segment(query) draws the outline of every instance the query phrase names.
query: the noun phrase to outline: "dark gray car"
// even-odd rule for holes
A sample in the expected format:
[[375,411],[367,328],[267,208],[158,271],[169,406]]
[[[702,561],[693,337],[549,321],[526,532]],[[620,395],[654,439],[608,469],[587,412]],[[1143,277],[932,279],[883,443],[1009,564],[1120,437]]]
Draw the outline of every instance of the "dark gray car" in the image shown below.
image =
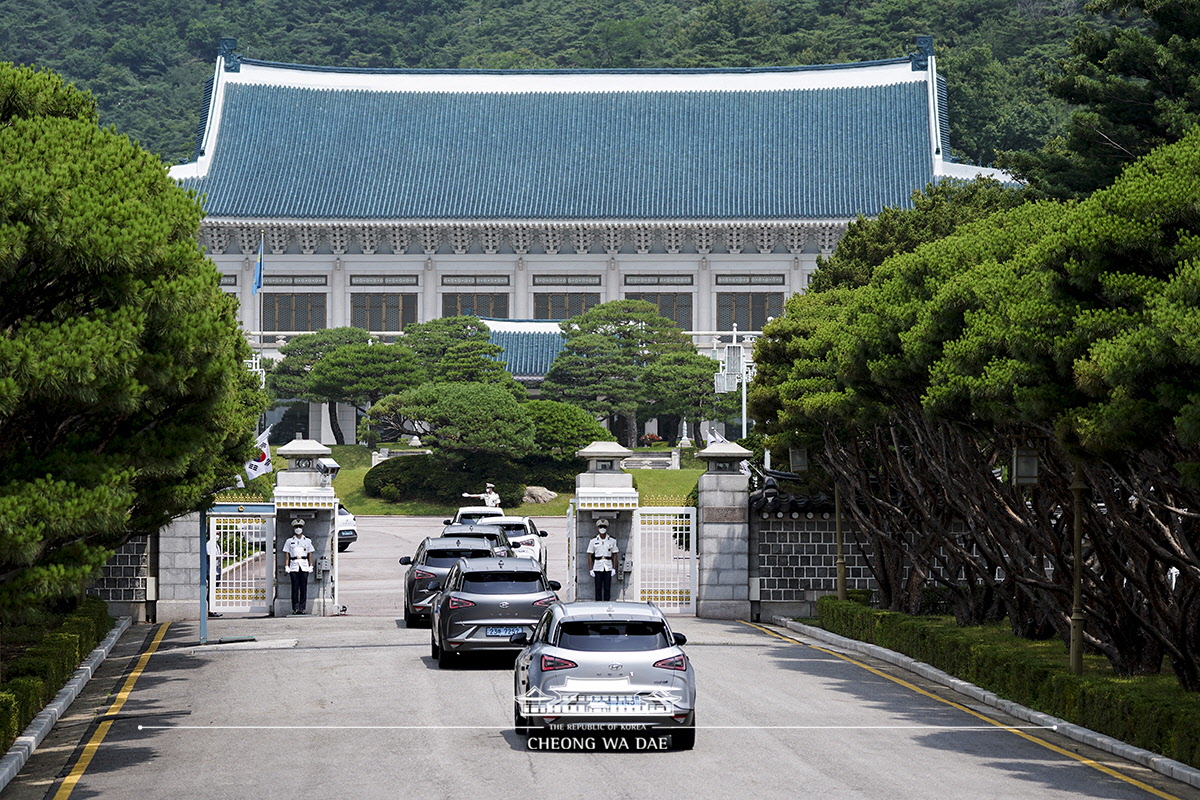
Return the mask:
[[519,633],[530,634],[547,606],[557,601],[554,591],[562,587],[557,581],[547,581],[539,563],[531,558],[463,558],[451,569],[433,602],[431,633],[431,654],[442,668],[448,666],[457,655],[467,651],[494,650],[519,650],[520,646],[513,643],[510,637]]
[[415,627],[419,623],[428,622],[431,616],[431,605],[437,591],[430,589],[430,584],[443,579],[461,558],[486,558],[494,555],[494,542],[487,539],[466,537],[444,538],[429,537],[418,546],[415,556],[398,559],[400,564],[410,566],[405,576],[405,587],[404,618],[407,627]]
[[532,635],[514,634],[513,643],[527,646],[518,654],[514,668],[514,725],[520,734],[578,730],[650,730],[671,734],[673,746],[682,749],[694,748],[696,686],[694,669],[681,647],[687,641],[682,634],[673,633],[664,614],[654,604],[626,602],[589,602],[568,604],[551,603]]
[[485,538],[493,542],[493,555],[500,557],[512,556],[517,555],[515,547],[511,542],[504,528],[482,523],[463,523],[447,525],[441,533],[442,538],[458,537],[468,537]]

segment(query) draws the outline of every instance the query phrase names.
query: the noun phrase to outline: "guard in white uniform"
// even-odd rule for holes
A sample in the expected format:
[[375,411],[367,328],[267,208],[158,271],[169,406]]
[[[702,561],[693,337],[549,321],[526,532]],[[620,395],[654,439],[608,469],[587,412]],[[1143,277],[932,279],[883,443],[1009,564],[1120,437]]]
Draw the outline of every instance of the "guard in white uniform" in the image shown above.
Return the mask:
[[615,540],[607,534],[607,525],[602,521],[597,524],[598,535],[591,540],[587,548],[589,573],[594,579],[596,601],[611,601],[611,583],[613,574],[619,569],[619,549]]
[[485,487],[485,492],[477,494],[467,493],[461,494],[465,498],[480,498],[486,507],[500,507],[500,497],[495,490],[494,484],[490,483],[486,483]]
[[282,548],[286,559],[285,568],[291,580],[292,614],[306,614],[308,580],[313,568],[312,554],[315,550],[311,540],[304,534],[304,520],[300,518],[292,519],[293,536],[286,540]]

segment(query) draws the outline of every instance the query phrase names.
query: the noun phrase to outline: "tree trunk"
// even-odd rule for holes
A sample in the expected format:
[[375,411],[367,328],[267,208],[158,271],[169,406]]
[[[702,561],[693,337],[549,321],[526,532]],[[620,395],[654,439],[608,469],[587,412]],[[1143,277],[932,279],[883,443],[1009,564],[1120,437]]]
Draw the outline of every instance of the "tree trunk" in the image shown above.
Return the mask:
[[337,418],[337,402],[330,402],[328,405],[328,413],[331,429],[337,445],[345,445],[344,436]]

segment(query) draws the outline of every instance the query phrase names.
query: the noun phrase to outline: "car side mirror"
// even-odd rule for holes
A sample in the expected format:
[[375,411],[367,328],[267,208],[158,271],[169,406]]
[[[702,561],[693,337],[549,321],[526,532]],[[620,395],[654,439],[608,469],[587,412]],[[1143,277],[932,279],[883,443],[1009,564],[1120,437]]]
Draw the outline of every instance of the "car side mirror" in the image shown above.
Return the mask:
[[443,525],[448,525],[452,524],[452,523],[451,519],[444,519],[442,522]]
[[404,556],[399,559],[399,564],[404,565],[412,565],[412,558],[408,556]]
[[687,644],[687,639],[685,635],[681,633],[673,633],[675,646],[681,646]]
[[548,583],[549,588],[554,591],[558,591],[562,588],[560,582],[555,580],[549,580]]
[[528,634],[524,631],[511,635],[509,639],[510,643],[524,646],[528,644]]
[[543,538],[547,537],[548,533],[545,531],[539,531],[538,535]]

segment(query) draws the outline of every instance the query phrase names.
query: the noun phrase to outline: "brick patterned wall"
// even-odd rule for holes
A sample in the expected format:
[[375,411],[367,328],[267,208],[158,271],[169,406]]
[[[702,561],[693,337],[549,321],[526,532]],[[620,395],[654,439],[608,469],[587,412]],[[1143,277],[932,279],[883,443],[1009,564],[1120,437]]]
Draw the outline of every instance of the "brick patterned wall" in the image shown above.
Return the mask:
[[[757,530],[758,548],[758,571],[760,582],[760,600],[765,601],[795,602],[810,599],[813,591],[821,593],[836,591],[836,540],[835,523],[831,515],[814,514],[811,520],[802,514],[797,518],[775,518],[763,520],[759,515],[751,515],[751,525]],[[847,581],[849,589],[875,589],[875,583],[844,521],[843,526]]]
[[103,566],[101,577],[89,588],[88,593],[99,597],[107,602],[142,602],[146,600],[147,578],[149,570],[148,556],[149,552],[149,543],[147,535],[132,539],[116,551],[111,559]]

